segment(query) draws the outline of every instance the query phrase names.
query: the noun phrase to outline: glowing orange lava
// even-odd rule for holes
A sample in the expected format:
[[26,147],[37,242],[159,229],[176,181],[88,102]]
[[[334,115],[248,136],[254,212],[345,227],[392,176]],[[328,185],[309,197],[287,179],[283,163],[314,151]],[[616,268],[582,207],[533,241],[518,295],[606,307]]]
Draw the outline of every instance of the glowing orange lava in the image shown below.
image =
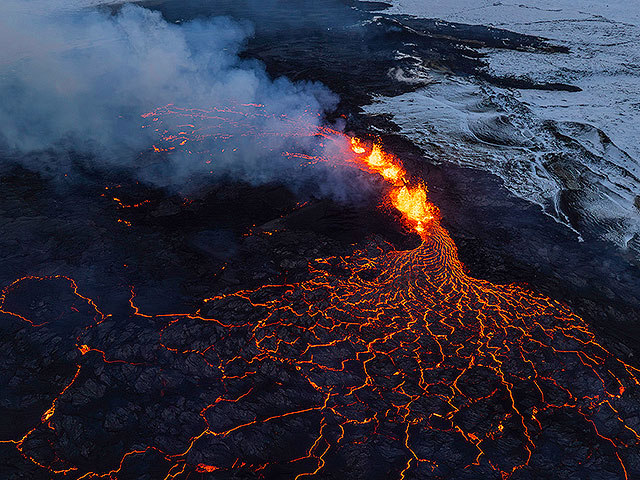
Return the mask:
[[352,151],[359,156],[358,160],[363,162],[371,171],[380,175],[391,187],[389,197],[393,206],[402,213],[404,217],[419,234],[425,233],[426,226],[436,218],[436,207],[427,201],[427,187],[423,184],[411,186],[406,172],[396,157],[383,151],[379,143],[374,143],[368,155],[361,139],[351,138]]
[[[78,355],[77,373],[41,416],[41,424],[10,441],[24,457],[55,475],[77,479],[119,478],[128,461],[153,451],[167,462],[166,478],[185,479],[194,474],[234,472],[238,477],[271,478],[284,467],[295,472],[290,478],[312,477],[343,460],[365,457],[372,444],[395,456],[388,478],[454,478],[462,471],[470,478],[513,478],[520,472],[533,474],[550,460],[537,450],[540,444],[553,444],[555,436],[567,434],[561,428],[573,428],[571,440],[585,450],[580,465],[596,458],[618,472],[620,478],[634,478],[626,468],[632,464],[636,474],[640,440],[638,419],[621,408],[637,399],[639,370],[623,361],[600,344],[587,324],[561,303],[516,285],[497,285],[466,275],[453,241],[440,223],[437,208],[428,201],[427,186],[410,178],[398,158],[384,151],[378,143],[370,145],[326,128],[316,134],[348,143],[349,156],[335,163],[352,164],[384,178],[389,202],[422,238],[421,246],[411,251],[396,251],[388,245],[371,241],[347,258],[321,258],[309,263],[309,280],[234,292],[208,298],[195,314],[141,314],[131,290],[130,317],[157,327],[157,345],[172,361],[202,366],[213,375],[206,383],[219,383],[221,394],[205,399],[198,412],[202,427],[184,438],[185,448],[170,452],[152,444],[123,446],[119,461],[102,471],[82,470],[61,454],[57,435],[63,425],[55,406],[71,390],[84,388],[78,377],[96,351],[106,369],[142,372],[150,366],[115,357],[91,343],[89,334],[109,318],[90,299],[79,294],[75,281],[62,277],[52,278],[24,277],[2,290],[0,312],[35,329],[46,325],[32,320],[23,312],[9,310],[5,301],[27,282],[65,281],[79,299],[91,308],[94,319],[75,340]],[[247,437],[264,431],[276,439],[291,434],[286,426],[307,432],[296,452],[280,449],[276,460],[258,453],[240,454],[230,461],[216,455],[222,443],[229,452],[241,451]],[[251,382],[274,370],[283,373],[282,385],[292,381],[296,394],[278,395],[272,410],[261,411],[261,390]],[[43,424],[52,425],[48,443],[54,454],[28,449],[26,439],[38,435]],[[182,340],[182,328],[203,332],[202,338]],[[290,157],[313,161],[326,161],[320,156],[286,153]],[[55,458],[56,466],[47,463],[46,458]]]

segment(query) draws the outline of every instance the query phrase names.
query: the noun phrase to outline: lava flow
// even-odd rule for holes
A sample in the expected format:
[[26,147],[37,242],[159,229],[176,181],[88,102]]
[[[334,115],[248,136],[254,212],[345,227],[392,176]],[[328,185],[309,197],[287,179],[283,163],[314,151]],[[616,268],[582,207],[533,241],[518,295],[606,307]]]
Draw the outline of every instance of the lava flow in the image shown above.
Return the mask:
[[[373,238],[347,258],[319,258],[309,263],[309,279],[298,283],[274,285],[213,296],[196,313],[151,315],[139,311],[133,288],[128,317],[118,321],[98,309],[97,302],[80,295],[72,279],[24,277],[6,288],[0,298],[0,313],[29,329],[50,329],[70,315],[77,319],[69,368],[30,427],[4,442],[13,445],[24,458],[49,474],[77,479],[134,477],[154,465],[157,478],[421,478],[586,478],[595,470],[604,478],[639,478],[640,470],[639,371],[600,345],[586,323],[560,303],[516,285],[497,285],[466,275],[453,241],[440,223],[437,208],[428,201],[427,186],[412,179],[394,155],[354,138],[346,162],[380,177],[387,183],[386,198],[423,242],[415,250],[399,251]],[[24,299],[45,287],[71,291],[68,307],[47,324]],[[320,136],[345,138],[327,128]]]

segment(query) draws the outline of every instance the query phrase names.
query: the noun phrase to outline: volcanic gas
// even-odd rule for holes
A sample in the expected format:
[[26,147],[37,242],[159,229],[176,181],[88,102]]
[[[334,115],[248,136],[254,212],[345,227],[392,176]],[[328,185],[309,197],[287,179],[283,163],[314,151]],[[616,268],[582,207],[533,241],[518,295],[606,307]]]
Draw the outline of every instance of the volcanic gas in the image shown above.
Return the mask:
[[[381,143],[351,138],[329,128],[310,131],[301,124],[299,133],[343,146],[338,150],[283,152],[284,157],[304,161],[305,166],[325,162],[354,167],[384,180],[383,204],[398,209],[407,228],[422,239],[418,248],[402,251],[376,238],[362,243],[350,256],[312,259],[309,263],[307,280],[228,292],[206,298],[194,313],[145,314],[137,305],[133,287],[126,319],[136,335],[119,333],[114,316],[100,310],[100,301],[82,295],[76,281],[66,277],[24,277],[7,286],[0,297],[0,311],[6,321],[23,323],[25,329],[52,329],[64,322],[77,326],[66,379],[57,381],[46,406],[28,429],[4,441],[49,475],[75,479],[131,477],[145,457],[167,478],[333,478],[365,475],[371,478],[537,478],[554,475],[548,460],[560,446],[571,443],[562,460],[579,477],[599,464],[615,478],[636,478],[639,474],[640,416],[621,407],[638,400],[639,372],[598,342],[588,324],[563,304],[518,285],[498,285],[468,276],[422,180],[413,178],[395,155],[385,151]],[[135,387],[125,384],[114,385],[122,399],[94,407],[103,426],[74,429],[92,398],[99,398],[101,377],[128,378],[134,385],[142,376],[158,388],[146,393],[154,408],[136,404]],[[166,114],[189,117],[179,134],[164,133],[156,151],[196,150],[207,132],[195,124],[193,112],[170,106],[146,116],[157,119]],[[38,303],[24,301],[51,289],[66,303],[45,322],[33,317]],[[101,435],[112,441],[106,448],[118,461],[102,460],[98,451],[69,454],[68,444],[80,445]],[[215,113],[199,111],[198,117],[241,118],[244,110],[217,109]],[[153,355],[137,355],[134,344],[144,341],[154,345]],[[178,400],[177,392],[187,389],[187,400]],[[207,131],[224,139],[218,126]],[[327,158],[327,152],[337,152],[341,158]],[[127,419],[136,410],[137,423]]]

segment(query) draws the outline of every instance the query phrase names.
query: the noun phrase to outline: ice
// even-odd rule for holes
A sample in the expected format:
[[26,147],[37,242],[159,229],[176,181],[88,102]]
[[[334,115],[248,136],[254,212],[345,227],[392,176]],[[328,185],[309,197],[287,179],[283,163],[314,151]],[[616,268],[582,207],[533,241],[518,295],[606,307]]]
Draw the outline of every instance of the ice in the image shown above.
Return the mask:
[[[496,75],[526,76],[538,82],[556,82],[580,86],[581,92],[503,89],[475,81],[443,77],[438,85],[431,85],[417,92],[394,98],[379,98],[366,110],[371,113],[391,113],[405,134],[424,146],[436,142],[447,153],[439,159],[473,166],[498,174],[513,193],[541,205],[545,211],[577,231],[600,230],[601,235],[623,247],[640,236],[640,55],[640,3],[617,0],[602,2],[587,0],[539,0],[514,3],[490,1],[448,0],[388,0],[394,6],[385,12],[470,24],[479,24],[550,39],[552,43],[568,46],[571,53],[535,53],[509,50],[487,49],[489,69]],[[580,218],[569,222],[570,208],[579,210]],[[519,135],[530,140],[519,144]],[[475,107],[488,106],[482,113]]]

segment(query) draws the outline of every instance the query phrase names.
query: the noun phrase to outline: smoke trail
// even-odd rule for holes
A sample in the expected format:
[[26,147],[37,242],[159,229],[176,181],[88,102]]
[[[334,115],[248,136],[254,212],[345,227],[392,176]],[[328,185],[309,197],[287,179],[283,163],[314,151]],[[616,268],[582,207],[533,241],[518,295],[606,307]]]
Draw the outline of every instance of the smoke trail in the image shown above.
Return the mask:
[[[0,44],[6,46],[0,57],[0,149],[20,154],[49,150],[82,152],[105,164],[131,167],[145,180],[164,185],[181,185],[212,169],[217,173],[252,182],[283,181],[297,183],[298,190],[313,182],[320,193],[346,198],[345,182],[327,169],[312,179],[294,176],[295,162],[276,153],[294,147],[300,149],[310,148],[309,140],[296,135],[302,121],[309,132],[321,124],[324,112],[334,109],[338,98],[321,84],[270,78],[261,63],[238,57],[252,31],[251,25],[236,22],[224,17],[193,21],[179,25],[167,23],[159,13],[129,4],[115,12],[96,10],[58,10],[39,15],[37,2],[30,7],[9,1],[0,10]],[[159,139],[154,128],[141,128],[141,114],[168,104],[189,108],[215,108],[246,104],[262,105],[259,115],[245,116],[240,123],[232,116],[225,119],[228,136],[222,146],[209,138],[208,152],[227,151],[210,166],[194,155],[175,154],[152,162],[136,157],[134,153],[146,150]],[[180,122],[193,123],[177,117],[174,126],[168,117],[163,119],[163,129],[178,131]],[[254,141],[266,132],[269,140]]]

